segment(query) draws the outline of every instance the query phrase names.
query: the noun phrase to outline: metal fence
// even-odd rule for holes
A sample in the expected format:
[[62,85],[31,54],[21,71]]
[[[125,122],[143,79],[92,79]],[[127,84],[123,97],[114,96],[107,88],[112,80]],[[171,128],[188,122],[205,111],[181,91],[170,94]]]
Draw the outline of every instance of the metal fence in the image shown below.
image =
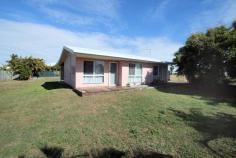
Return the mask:
[[43,71],[38,73],[39,77],[56,77],[60,75],[60,71]]
[[0,80],[12,80],[13,78],[13,72],[0,70]]
[[[13,72],[9,71],[0,70],[0,81],[7,80],[13,80],[18,78],[19,76],[19,74],[14,74]],[[60,75],[60,71],[42,71],[44,72],[39,72],[38,74],[39,76],[37,77],[58,77]]]

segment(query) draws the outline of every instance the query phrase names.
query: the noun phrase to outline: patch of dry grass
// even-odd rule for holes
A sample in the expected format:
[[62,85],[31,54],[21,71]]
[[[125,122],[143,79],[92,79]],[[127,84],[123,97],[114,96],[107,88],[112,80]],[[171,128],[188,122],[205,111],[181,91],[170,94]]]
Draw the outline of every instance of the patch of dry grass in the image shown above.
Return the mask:
[[172,74],[174,75],[170,75],[170,81],[183,82],[187,82],[187,80],[185,76],[183,75],[178,75]]

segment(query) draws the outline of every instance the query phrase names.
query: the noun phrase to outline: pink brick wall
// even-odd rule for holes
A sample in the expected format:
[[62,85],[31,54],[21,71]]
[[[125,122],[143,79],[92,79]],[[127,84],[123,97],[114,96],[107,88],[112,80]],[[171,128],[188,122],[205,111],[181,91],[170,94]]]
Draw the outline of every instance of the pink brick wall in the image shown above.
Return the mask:
[[150,84],[153,80],[153,64],[142,64],[142,82],[145,84]]
[[64,63],[64,80],[66,83],[72,87],[75,87],[75,72],[76,58],[74,54],[69,54],[66,59]]
[[109,72],[109,61],[104,61],[104,82],[100,84],[87,84],[83,83],[83,75],[84,65],[84,61],[88,61],[92,59],[77,58],[76,61],[76,86],[75,86],[76,88],[83,87],[87,87],[104,86],[109,86],[109,82],[108,78]]
[[[111,61],[105,60],[104,63],[104,83],[98,84],[84,84],[83,81],[83,73],[84,67],[83,69],[84,64],[83,64],[85,60],[92,60],[90,59],[78,58],[77,56],[76,61],[76,66],[75,71],[76,69],[75,78],[75,88],[86,87],[106,86],[109,86],[109,65]],[[128,82],[129,64],[131,62],[125,61],[119,61],[118,63],[117,61],[118,67],[118,85],[121,86],[127,86]],[[153,64],[150,64],[142,63],[142,81],[144,84],[148,84],[152,82],[153,78],[152,74],[153,72]]]
[[128,82],[129,65],[129,62],[125,61],[120,61],[119,64],[119,80],[120,86],[127,86]]

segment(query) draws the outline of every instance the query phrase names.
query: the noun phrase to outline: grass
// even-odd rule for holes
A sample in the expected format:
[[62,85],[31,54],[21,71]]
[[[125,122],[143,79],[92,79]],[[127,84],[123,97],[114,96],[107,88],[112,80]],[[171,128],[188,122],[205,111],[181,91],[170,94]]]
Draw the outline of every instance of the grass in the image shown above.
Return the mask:
[[184,82],[187,82],[187,80],[185,76],[183,75],[179,75],[173,74],[171,75],[170,76],[170,81]]
[[0,82],[0,157],[52,157],[54,158],[65,157],[143,157],[147,156],[160,157],[234,157],[236,154],[236,105],[231,99],[220,99],[202,96],[185,86],[168,87],[157,89],[148,89],[120,92],[107,93],[93,96],[80,97],[68,87],[52,78],[27,81],[14,81]]
[[229,83],[229,84],[234,85],[236,86],[236,78],[232,79],[231,79]]

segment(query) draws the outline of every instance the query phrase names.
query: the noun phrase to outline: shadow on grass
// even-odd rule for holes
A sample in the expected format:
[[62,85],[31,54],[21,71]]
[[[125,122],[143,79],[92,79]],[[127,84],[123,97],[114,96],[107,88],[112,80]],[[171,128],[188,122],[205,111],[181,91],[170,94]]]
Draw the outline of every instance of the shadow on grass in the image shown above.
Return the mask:
[[[42,148],[40,148],[41,152],[48,158],[90,158],[132,158],[173,158],[173,156],[169,155],[167,155],[151,151],[138,150],[134,150],[131,152],[125,151],[127,152],[122,151],[112,148],[96,149],[92,149],[88,152],[78,155],[76,155],[64,154],[64,149],[59,147],[51,147],[45,146]],[[26,158],[26,156],[24,154],[23,156],[19,156],[19,158]]]
[[45,146],[39,149],[43,152],[46,157],[51,158],[61,158],[63,155],[64,149],[59,147],[51,147]]
[[82,93],[73,89],[73,88],[61,81],[52,81],[50,82],[45,82],[44,84],[40,85],[47,90],[63,89],[70,89],[79,96],[82,96]]
[[72,89],[70,86],[61,81],[52,81],[50,82],[45,82],[44,84],[40,85],[47,90],[63,89]]
[[213,105],[217,105],[219,103],[226,102],[235,107],[236,105],[236,86],[234,85],[218,85],[212,88],[200,86],[194,86],[188,83],[166,83],[168,84],[154,87],[158,90],[165,93],[180,94],[195,96],[198,96],[202,98],[200,99],[206,100],[209,104]]
[[236,138],[236,115],[234,115],[223,113],[218,113],[215,115],[211,116],[207,116],[203,114],[200,110],[201,109],[192,108],[194,109],[190,109],[190,113],[186,113],[182,111],[172,109],[168,109],[171,111],[177,116],[183,119],[187,125],[191,126],[192,127],[203,135],[203,139],[198,143],[200,143],[206,147],[216,155],[221,157],[226,155],[231,157],[235,156],[236,153],[235,148],[236,146],[232,147],[233,149],[230,151],[226,151],[223,149],[215,149],[215,147],[211,145],[209,145],[210,141],[216,141],[216,139],[227,138],[233,139]]

